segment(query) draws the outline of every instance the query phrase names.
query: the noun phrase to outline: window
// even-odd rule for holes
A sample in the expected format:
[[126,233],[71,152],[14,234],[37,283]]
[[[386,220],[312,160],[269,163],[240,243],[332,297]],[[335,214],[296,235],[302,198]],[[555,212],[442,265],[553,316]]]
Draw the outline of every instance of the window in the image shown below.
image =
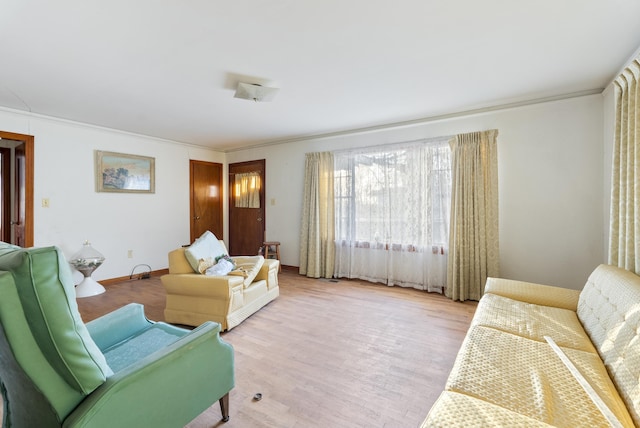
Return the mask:
[[[334,153],[335,165],[334,177],[335,188],[336,240],[336,276],[354,277],[381,282],[429,289],[430,278],[437,282],[436,288],[440,289],[446,276],[446,253],[450,207],[451,176],[450,171],[450,151],[446,137],[433,141],[407,143]],[[419,272],[402,272],[405,268]]]

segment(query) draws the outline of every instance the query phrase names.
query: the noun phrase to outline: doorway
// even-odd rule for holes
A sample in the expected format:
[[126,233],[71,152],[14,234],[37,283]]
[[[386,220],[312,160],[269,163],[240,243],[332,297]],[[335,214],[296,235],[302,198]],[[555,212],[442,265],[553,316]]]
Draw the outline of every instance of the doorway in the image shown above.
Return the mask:
[[208,230],[215,234],[218,239],[223,239],[222,173],[223,171],[223,165],[218,163],[190,160],[190,214],[191,218],[190,227],[190,237],[192,242]]
[[[229,164],[229,204],[228,208],[229,218],[229,255],[257,255],[263,244],[265,233],[265,159],[252,161]],[[252,196],[248,197],[247,192]]]
[[33,218],[34,156],[34,136],[0,131],[0,240],[23,247],[32,247],[34,240],[33,232],[34,228]]

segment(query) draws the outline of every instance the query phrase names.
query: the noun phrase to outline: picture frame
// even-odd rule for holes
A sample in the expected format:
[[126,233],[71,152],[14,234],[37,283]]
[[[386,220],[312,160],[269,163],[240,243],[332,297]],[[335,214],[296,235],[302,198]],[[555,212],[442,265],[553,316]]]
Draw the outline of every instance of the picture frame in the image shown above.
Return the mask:
[[155,158],[151,157],[105,151],[95,150],[95,172],[96,192],[135,193],[155,193]]

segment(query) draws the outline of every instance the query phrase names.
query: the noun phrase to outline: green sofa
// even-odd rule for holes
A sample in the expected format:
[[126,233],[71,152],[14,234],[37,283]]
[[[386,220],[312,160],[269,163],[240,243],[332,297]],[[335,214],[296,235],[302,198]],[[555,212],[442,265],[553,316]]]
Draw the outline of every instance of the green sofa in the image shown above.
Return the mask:
[[0,242],[0,388],[3,398],[3,427],[182,427],[219,400],[223,420],[228,420],[228,393],[234,386],[233,348],[219,338],[220,324],[207,322],[193,330],[182,329],[162,322],[153,322],[146,319],[142,305],[130,304],[85,325],[78,311],[70,268],[61,251],[55,247],[26,249]]

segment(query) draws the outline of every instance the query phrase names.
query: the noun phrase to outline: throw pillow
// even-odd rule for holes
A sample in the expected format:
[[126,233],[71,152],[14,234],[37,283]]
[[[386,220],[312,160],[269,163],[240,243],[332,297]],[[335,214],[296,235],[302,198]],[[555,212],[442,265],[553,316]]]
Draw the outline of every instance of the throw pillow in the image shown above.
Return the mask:
[[234,264],[226,259],[220,259],[217,263],[206,270],[205,274],[213,276],[223,276],[229,274],[234,268]]
[[197,271],[201,274],[205,274],[205,273],[208,269],[216,264],[216,260],[212,257],[208,257],[206,258],[200,259]]
[[206,231],[190,246],[185,251],[185,257],[195,272],[199,272],[199,264],[201,259],[206,259],[210,257],[214,258],[222,254],[227,254],[226,248],[223,245],[212,232]]

